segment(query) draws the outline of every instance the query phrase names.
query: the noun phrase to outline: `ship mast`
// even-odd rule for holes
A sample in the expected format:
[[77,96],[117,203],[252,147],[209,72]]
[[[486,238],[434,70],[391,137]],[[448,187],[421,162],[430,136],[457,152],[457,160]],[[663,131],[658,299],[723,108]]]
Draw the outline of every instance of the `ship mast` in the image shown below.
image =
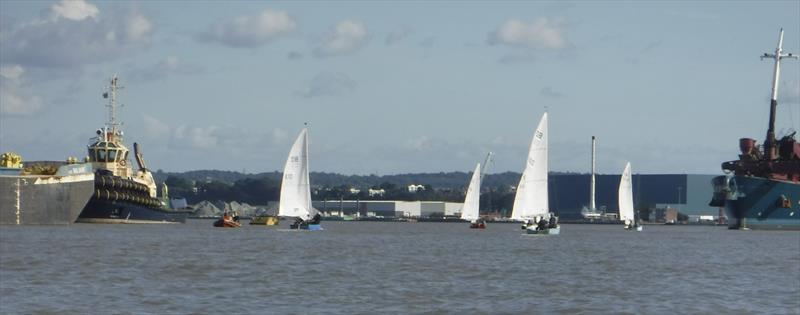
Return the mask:
[[118,86],[118,78],[116,74],[115,74],[110,81],[110,85],[107,90],[103,95],[103,97],[109,99],[109,103],[105,106],[108,107],[108,121],[106,124],[106,135],[110,132],[113,136],[117,136],[118,128],[120,124],[116,119],[116,111],[118,106],[116,101],[117,97],[117,92],[123,88],[122,86]]
[[595,197],[595,175],[596,171],[595,147],[596,140],[595,136],[592,136],[592,145],[591,160],[590,195],[590,202],[589,209],[594,212],[596,208]]
[[775,133],[775,124],[777,104],[777,97],[780,72],[780,61],[784,58],[799,58],[791,53],[785,54],[782,50],[783,35],[784,33],[782,28],[780,32],[778,44],[774,54],[764,53],[761,57],[762,60],[767,59],[771,59],[775,60],[771,94],[769,125],[765,142],[765,155],[769,161],[777,158],[777,153]]

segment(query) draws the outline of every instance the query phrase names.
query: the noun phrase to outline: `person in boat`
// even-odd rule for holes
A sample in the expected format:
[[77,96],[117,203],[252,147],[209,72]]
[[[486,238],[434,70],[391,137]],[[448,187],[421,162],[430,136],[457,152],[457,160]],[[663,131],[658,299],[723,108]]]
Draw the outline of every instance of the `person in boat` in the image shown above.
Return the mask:
[[240,217],[239,217],[238,213],[234,211],[233,214],[233,221],[238,222],[239,222]]
[[316,214],[315,214],[309,223],[310,224],[320,224],[321,219],[321,215],[318,213]]
[[555,216],[551,214],[548,224],[548,228],[556,228],[557,226],[557,220]]
[[537,228],[539,231],[543,231],[543,230],[547,229],[547,222],[543,217],[539,220]]
[[296,228],[300,226],[304,223],[304,220],[302,218],[298,217],[297,217],[292,225],[292,226]]

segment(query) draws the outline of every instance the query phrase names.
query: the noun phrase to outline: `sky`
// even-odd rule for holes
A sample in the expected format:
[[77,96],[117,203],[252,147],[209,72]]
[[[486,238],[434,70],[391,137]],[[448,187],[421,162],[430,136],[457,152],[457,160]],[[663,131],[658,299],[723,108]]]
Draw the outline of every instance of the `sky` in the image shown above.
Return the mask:
[[[522,171],[533,132],[543,112],[548,111],[550,171],[585,172],[590,170],[591,136],[596,136],[598,173],[619,174],[629,160],[635,174],[721,174],[720,163],[738,158],[738,138],[751,137],[762,143],[767,129],[773,61],[759,59],[760,54],[775,52],[780,28],[785,29],[784,51],[800,54],[800,1],[269,1],[4,1],[0,2],[0,152],[15,151],[26,160],[54,160],[85,156],[88,141],[108,118],[102,93],[115,73],[121,85],[119,116],[128,146],[137,141],[150,168],[171,171],[214,169],[254,173],[281,170],[292,142],[306,122],[310,129],[310,170],[348,174],[378,174],[469,171],[491,151],[496,154],[487,172]],[[777,132],[781,135],[800,128],[800,61],[784,59],[779,86]]]

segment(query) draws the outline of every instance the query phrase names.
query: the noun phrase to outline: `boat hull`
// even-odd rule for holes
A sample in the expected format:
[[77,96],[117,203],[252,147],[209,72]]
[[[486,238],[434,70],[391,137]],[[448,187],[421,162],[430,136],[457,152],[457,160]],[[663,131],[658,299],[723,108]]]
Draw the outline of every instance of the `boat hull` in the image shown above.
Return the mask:
[[624,226],[624,230],[629,231],[641,231],[643,230],[643,226],[642,225],[639,225],[635,226]]
[[323,230],[323,229],[320,224],[311,224],[301,223],[299,224],[292,224],[290,225],[290,229],[301,230],[308,230],[312,231]]
[[213,224],[214,227],[218,227],[235,228],[241,227],[241,225],[239,222],[235,221],[221,219],[217,219]]
[[485,229],[486,227],[485,223],[471,223],[470,226],[471,229]]
[[90,173],[85,175],[75,175],[58,177],[28,176],[0,176],[0,224],[27,225],[45,225],[70,224],[75,222],[94,192],[94,175]]
[[560,233],[560,225],[554,228],[548,228],[543,230],[539,230],[534,226],[533,226],[526,228],[526,234],[545,235],[559,235]]
[[86,206],[76,221],[82,223],[112,223],[135,224],[185,223],[186,219],[192,212],[190,211],[176,211],[158,208],[153,208],[138,204],[122,201],[104,200],[96,198],[92,198]]
[[320,224],[310,224],[306,225],[303,225],[299,228],[305,230],[316,231],[323,230],[323,229]]
[[728,228],[735,229],[782,230],[800,230],[800,184],[786,181],[773,180],[765,178],[745,176],[735,176],[729,177],[721,176],[714,179],[715,195],[711,205],[723,206],[728,218]]
[[250,220],[249,224],[252,225],[258,225],[275,226],[279,224],[279,220],[278,217],[274,216],[255,216]]

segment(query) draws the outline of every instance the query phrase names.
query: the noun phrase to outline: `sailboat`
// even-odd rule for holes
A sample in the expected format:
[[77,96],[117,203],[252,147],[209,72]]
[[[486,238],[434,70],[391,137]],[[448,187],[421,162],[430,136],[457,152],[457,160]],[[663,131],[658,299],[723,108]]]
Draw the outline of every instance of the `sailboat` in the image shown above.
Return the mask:
[[312,206],[310,190],[308,150],[308,133],[307,128],[303,128],[293,145],[291,149],[284,168],[280,194],[279,209],[278,213],[279,217],[292,217],[296,218],[295,222],[290,225],[290,229],[322,230],[320,223],[320,215]]
[[524,222],[523,228],[527,234],[550,234],[555,235],[560,233],[560,227],[557,222],[557,218],[554,214],[549,212],[548,191],[548,120],[546,111],[542,117],[532,139],[525,168],[518,184],[512,210],[512,220]]
[[590,191],[589,206],[582,209],[581,213],[584,219],[590,220],[601,219],[601,214],[597,211],[595,199],[596,194],[595,191],[595,180],[596,168],[595,157],[596,137],[592,135],[591,158],[591,163],[590,186]]
[[626,231],[634,229],[637,231],[642,231],[642,227],[635,219],[633,201],[631,167],[630,162],[627,162],[622,174],[621,177],[618,193],[619,210],[620,220],[624,222]]
[[479,211],[480,194],[481,176],[481,164],[478,163],[474,171],[466,193],[464,204],[461,210],[461,219],[471,221],[470,228],[485,229],[485,221],[479,217]]

